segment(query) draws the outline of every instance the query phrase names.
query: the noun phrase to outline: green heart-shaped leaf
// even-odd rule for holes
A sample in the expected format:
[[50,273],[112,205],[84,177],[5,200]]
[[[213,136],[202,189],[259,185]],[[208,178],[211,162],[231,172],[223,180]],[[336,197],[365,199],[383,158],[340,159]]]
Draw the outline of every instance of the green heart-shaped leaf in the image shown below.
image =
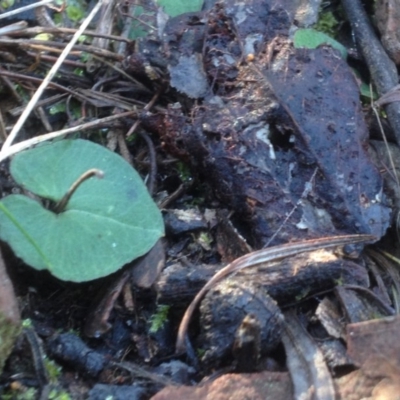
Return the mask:
[[62,140],[25,151],[14,157],[11,164],[11,174],[18,183],[36,195],[58,202],[78,178],[89,169],[95,168],[104,171],[104,178],[100,179],[93,177],[81,184],[72,196],[63,212],[57,214],[42,207],[39,202],[21,195],[9,195],[0,202],[0,238],[8,242],[16,254],[28,264],[39,270],[48,269],[52,274],[61,279],[79,282],[95,279],[113,273],[125,264],[146,253],[163,234],[163,221],[159,210],[149,195],[140,177],[132,167],[119,156],[103,147],[86,140]]
[[196,12],[201,10],[204,0],[189,0],[191,1],[185,0],[157,0],[158,6],[164,7],[165,11],[169,16],[174,17],[185,13],[192,12]]
[[339,51],[343,59],[347,59],[347,49],[343,45],[324,33],[317,31],[313,29],[298,29],[294,35],[293,42],[295,48],[306,48],[313,49],[323,44],[327,44],[331,46]]

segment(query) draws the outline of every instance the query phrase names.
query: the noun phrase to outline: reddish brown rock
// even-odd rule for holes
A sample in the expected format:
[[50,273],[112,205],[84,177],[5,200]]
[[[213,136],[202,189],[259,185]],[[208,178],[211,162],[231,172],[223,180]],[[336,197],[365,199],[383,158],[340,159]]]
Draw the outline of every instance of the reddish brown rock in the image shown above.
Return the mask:
[[242,400],[246,398],[254,400],[263,400],[267,398],[278,400],[285,400],[293,398],[291,382],[288,373],[264,372],[252,374],[226,374],[214,381],[193,387],[184,386],[178,387],[166,387],[150,399],[153,400],[185,400],[189,399],[194,400]]

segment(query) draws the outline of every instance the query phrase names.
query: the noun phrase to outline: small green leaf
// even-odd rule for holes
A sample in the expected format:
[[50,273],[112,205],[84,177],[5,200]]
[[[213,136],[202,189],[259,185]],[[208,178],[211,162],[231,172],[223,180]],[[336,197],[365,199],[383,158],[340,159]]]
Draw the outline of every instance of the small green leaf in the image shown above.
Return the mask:
[[14,0],[1,0],[0,3],[0,7],[1,7],[5,9],[6,9],[13,6],[15,2]]
[[169,305],[158,305],[157,308],[156,313],[151,316],[150,321],[151,325],[149,331],[151,333],[157,333],[163,326],[166,322],[168,318],[168,315],[170,307]]
[[157,0],[158,5],[164,8],[164,10],[168,15],[172,17],[189,12],[196,12],[201,10],[204,0]]
[[73,72],[76,75],[81,77],[85,76],[85,70],[82,68],[75,68]]
[[90,54],[86,52],[82,52],[81,55],[80,60],[83,62],[87,62],[90,58]]
[[357,80],[361,97],[366,99],[370,102],[371,98],[373,100],[377,100],[378,96],[377,92],[372,88],[372,91],[370,85],[368,84],[363,80],[359,71],[354,68],[352,68],[352,70]]
[[62,140],[19,153],[11,162],[11,174],[18,183],[38,196],[58,202],[78,178],[89,169],[96,168],[104,172],[104,179],[91,178],[80,185],[67,204],[65,210],[58,214],[46,209],[37,201],[21,195],[9,195],[0,202],[0,238],[8,242],[16,254],[28,264],[39,270],[46,269],[60,279],[79,282],[95,279],[113,273],[125,264],[146,253],[163,234],[163,223],[161,214],[136,171],[118,155],[97,144],[83,140]]
[[81,44],[85,42],[88,38],[88,36],[86,35],[81,35],[78,39],[78,43],[82,43]]
[[329,36],[321,32],[317,31],[313,29],[298,29],[295,33],[293,40],[294,46],[296,48],[306,48],[313,49],[323,44],[327,44],[340,51],[342,59],[347,59],[347,51],[345,47],[341,44]]
[[84,3],[79,0],[70,0],[67,2],[67,6],[66,10],[68,18],[72,21],[77,22],[81,20],[85,15],[85,8],[83,4]]
[[337,32],[339,24],[333,13],[330,11],[324,11],[326,10],[319,12],[318,22],[312,27],[316,30],[324,33],[330,36],[330,37],[334,37]]
[[50,115],[54,115],[60,113],[65,113],[66,111],[66,106],[65,102],[60,102],[53,105],[49,108],[49,113]]
[[378,99],[378,95],[376,91],[374,90],[373,89],[371,93],[370,85],[369,85],[364,82],[362,82],[360,86],[360,95],[368,99],[376,100]]
[[25,328],[32,328],[33,326],[32,320],[28,318],[27,318],[22,321],[22,327]]
[[53,37],[53,35],[48,33],[43,33],[36,35],[33,39],[35,40],[48,41],[52,39]]

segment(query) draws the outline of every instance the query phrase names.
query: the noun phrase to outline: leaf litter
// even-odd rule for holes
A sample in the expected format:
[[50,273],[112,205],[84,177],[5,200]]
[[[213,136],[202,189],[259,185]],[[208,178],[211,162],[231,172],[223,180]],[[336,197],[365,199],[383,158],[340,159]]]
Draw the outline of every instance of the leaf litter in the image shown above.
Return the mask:
[[[229,210],[221,222],[217,219],[206,228],[201,224],[194,224],[183,232],[167,236],[166,267],[150,290],[133,285],[134,301],[118,279],[113,280],[118,284],[107,292],[108,299],[98,326],[105,326],[104,341],[87,343],[97,352],[106,351],[111,358],[118,359],[118,351],[133,346],[136,354],[129,356],[127,364],[118,367],[121,389],[130,381],[127,371],[134,372],[143,379],[154,383],[158,380],[132,363],[145,361],[150,372],[168,356],[174,353],[173,336],[180,316],[194,295],[221,266],[219,254],[213,244],[216,225],[221,255],[238,254],[229,249],[233,242],[241,243],[239,252],[290,242],[344,234],[371,234],[381,239],[395,218],[392,207],[395,197],[385,189],[381,175],[368,154],[368,131],[358,97],[358,86],[345,61],[330,46],[321,46],[316,49],[293,49],[289,33],[296,11],[290,2],[253,0],[244,6],[234,1],[227,0],[211,5],[207,10],[169,18],[163,31],[151,31],[136,43],[136,53],[131,46],[119,58],[133,79],[129,81],[119,77],[109,81],[101,68],[81,79],[80,91],[71,93],[78,104],[87,97],[87,109],[91,111],[101,98],[100,119],[111,109],[118,113],[120,105],[135,104],[142,112],[132,113],[117,122],[117,128],[125,131],[146,130],[157,147],[159,172],[157,195],[166,198],[173,209],[169,213],[181,214],[202,190],[200,209],[213,208]],[[220,315],[215,307],[221,303],[223,287],[215,287],[206,299],[200,317],[204,321],[214,313],[217,317],[215,323],[190,330],[190,337],[195,340],[201,367],[191,358],[191,364],[197,368],[196,380],[207,374],[211,369],[229,366],[233,371],[250,373],[246,386],[262,399],[268,389],[256,387],[262,375],[280,394],[277,398],[287,398],[288,372],[278,372],[286,367],[278,350],[259,352],[259,338],[266,335],[253,310],[237,315],[234,310],[244,310],[240,302],[257,302],[257,296],[269,305],[261,308],[276,310],[276,301],[282,307],[276,276],[283,277],[283,267],[273,274],[252,269],[241,287],[228,288],[228,293],[239,292],[227,298],[234,304]],[[34,297],[43,313],[50,305],[39,301],[45,292],[72,322],[73,328],[81,329],[86,316],[88,298],[103,284],[112,284],[106,280],[89,286],[61,288],[56,281],[51,281],[54,289],[46,292],[42,286]],[[367,288],[370,284],[366,268],[359,260],[349,261],[331,253],[327,258],[335,257],[339,273],[326,280],[325,291],[346,284]],[[302,261],[288,277],[288,287],[293,288],[293,302],[305,301],[299,315],[317,338],[321,333],[305,315],[314,312],[313,288],[297,281],[298,270],[310,271],[311,262]],[[160,332],[150,333],[148,322],[156,311],[155,298],[175,304]],[[191,166],[195,185],[189,190],[179,189],[179,171],[167,167],[168,163],[177,163],[176,158]],[[323,365],[317,344],[300,334],[302,328],[292,323],[291,327],[299,331],[293,342],[301,353],[318,355],[318,365]],[[146,147],[133,135],[136,148],[129,146],[141,173],[146,174],[149,166]],[[194,372],[174,360],[167,367],[180,373],[170,375],[181,384],[189,384]],[[174,388],[170,385],[156,396],[194,397],[201,389],[184,387]],[[96,379],[112,385],[116,366],[105,362],[96,373]],[[222,225],[226,225],[227,214],[240,231],[236,239],[220,240]],[[48,320],[35,318],[35,329],[63,327],[63,318],[54,318],[51,312]],[[215,381],[214,393],[229,395],[229,385],[246,376],[238,374],[225,381]],[[310,252],[316,271],[328,271],[327,259]],[[77,292],[87,302],[75,303],[83,310],[72,316],[69,304]],[[234,316],[230,336],[218,338],[230,313]],[[86,395],[91,384],[86,381],[85,363],[80,363],[81,384]],[[323,380],[316,380],[303,389],[295,383],[295,393],[302,395],[312,386],[321,388]],[[195,240],[203,232],[209,234],[211,246],[205,247]],[[362,250],[362,245],[344,248],[345,254],[357,257]],[[251,349],[254,365],[249,366],[243,359],[245,349]],[[268,287],[269,299],[261,283],[252,288],[261,276],[271,283]],[[158,273],[160,265],[154,258],[151,262],[157,266],[149,278],[151,282]],[[234,343],[222,355],[219,343]],[[345,309],[349,306],[348,297],[337,295]],[[102,95],[108,92],[119,93],[118,103],[111,97]],[[309,359],[302,367],[314,370],[313,360]],[[147,398],[157,391],[155,384],[145,393]],[[274,372],[260,372],[269,362]],[[68,363],[62,354],[56,354],[63,365]],[[296,355],[287,350],[287,355],[294,363]],[[100,91],[93,87],[94,82],[102,82]],[[325,374],[332,394],[332,379]],[[109,131],[116,127],[107,121]],[[341,271],[348,273],[345,283]],[[362,316],[362,301],[357,311]],[[244,237],[248,243],[244,247],[241,241]]]

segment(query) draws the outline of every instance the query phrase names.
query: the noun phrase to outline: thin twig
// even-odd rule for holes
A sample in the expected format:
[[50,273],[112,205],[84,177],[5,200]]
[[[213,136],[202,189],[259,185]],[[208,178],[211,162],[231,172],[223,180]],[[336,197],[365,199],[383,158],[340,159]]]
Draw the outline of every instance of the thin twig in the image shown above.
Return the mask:
[[0,158],[5,151],[9,148],[15,139],[19,131],[30,114],[35,105],[50,82],[75,44],[103,4],[103,0],[99,0],[88,16],[83,22],[79,29],[75,34],[49,72],[29,102],[26,108],[14,126],[3,146],[0,154]]
[[44,107],[38,106],[35,111],[36,111],[36,115],[38,116],[42,123],[44,127],[47,132],[52,132],[53,130],[52,126],[51,125],[43,108]]
[[[46,41],[44,44],[42,40],[30,39],[29,40],[23,39],[18,39],[0,38],[0,44],[8,47],[13,46],[13,47],[17,46],[22,49],[27,50],[34,48],[50,50],[54,52],[56,48],[62,49],[65,51],[66,48],[65,43],[62,43],[54,41]],[[71,47],[73,51],[80,51],[88,53],[118,61],[121,61],[122,56],[108,50],[89,45],[79,44],[75,44]],[[70,44],[69,42],[67,46]]]
[[[0,67],[0,76],[4,77],[8,77],[17,79],[29,81],[37,83],[42,83],[43,79],[26,75],[11,72],[7,71]],[[68,93],[81,100],[86,100],[86,98],[78,93],[78,92],[70,89],[57,83],[51,82],[49,82],[49,88],[52,88],[61,90]]]
[[3,13],[0,16],[0,20],[3,19],[13,16],[25,11],[39,7],[47,4],[52,2],[54,0],[41,0],[41,1],[27,5],[11,11]]
[[[128,22],[128,18],[124,18],[123,21],[123,27],[121,31],[121,37],[127,39],[131,30],[132,25],[130,19]],[[118,45],[117,53],[122,55],[126,53],[127,43],[126,41],[121,41]],[[129,6],[129,14],[133,14],[135,5],[131,4]]]
[[26,21],[20,21],[15,23],[14,23],[0,28],[0,36],[5,35],[9,35],[10,33],[18,31],[24,28],[28,25]]
[[152,382],[166,386],[178,386],[178,384],[172,380],[166,377],[150,372],[146,370],[142,367],[134,363],[125,361],[121,362],[117,362],[111,361],[109,365],[120,368],[129,372],[136,377],[138,377],[150,380]]
[[37,335],[33,328],[25,328],[23,332],[30,345],[37,378],[39,383],[42,388],[49,383],[49,379],[48,372],[44,364],[44,352],[40,340]]
[[[56,95],[48,97],[44,99],[39,101],[36,105],[36,107],[39,107],[48,106],[61,101],[62,100],[69,94],[66,93],[61,93]],[[12,109],[7,111],[11,116],[16,117],[22,113],[25,107],[23,104],[22,106],[18,106]]]
[[283,228],[302,202],[309,194],[312,189],[313,182],[318,171],[318,167],[316,167],[309,180],[305,183],[303,192],[298,200],[287,215],[278,228],[263,247],[264,248],[268,247]]
[[[104,0],[102,8],[100,14],[98,18],[98,22],[96,28],[96,32],[101,33],[99,34],[107,35],[111,33],[113,26],[114,15],[114,11],[116,0]],[[90,73],[94,72],[102,65],[93,56],[89,56],[86,65],[86,70]],[[95,37],[92,42],[92,46],[106,50],[109,46],[109,39]]]
[[398,188],[400,188],[400,185],[393,158],[389,146],[381,121],[379,114],[374,104],[372,97],[372,86],[370,86],[371,96],[371,107],[374,113],[378,123],[379,128],[381,132],[385,145],[387,151],[390,164],[391,167],[393,171],[394,178],[396,182]]
[[150,194],[151,195],[153,195],[155,191],[156,178],[157,172],[156,154],[153,143],[149,136],[144,132],[140,131],[139,134],[145,141],[147,145],[149,154],[150,161],[150,165],[149,178],[147,183],[147,187]]
[[21,96],[17,91],[14,84],[12,82],[7,76],[3,76],[2,71],[3,73],[3,69],[0,66],[0,77],[4,84],[7,86],[15,100],[20,104],[23,104],[23,100]]
[[386,304],[380,297],[371,290],[365,287],[357,285],[343,285],[338,288],[343,288],[347,290],[352,290],[357,291],[365,295],[371,300],[372,299],[383,312],[391,316],[395,315],[395,310],[391,307]]
[[[58,54],[61,54],[63,50],[62,48],[57,48],[50,43],[45,44],[43,43],[40,44],[30,43],[29,42],[25,44],[24,43],[23,48],[29,48],[37,51],[36,55],[40,54],[42,52],[50,52]],[[68,54],[75,56],[79,56],[81,55],[81,51],[75,51],[75,49],[74,49]]]
[[57,26],[56,25],[50,16],[48,10],[46,6],[40,6],[42,7],[37,7],[35,10],[35,17],[37,22],[40,26],[47,27],[51,27],[55,28]]
[[122,75],[143,90],[147,92],[151,92],[150,91],[147,87],[137,80],[128,74],[120,68],[117,66],[93,54],[93,58],[96,59],[106,65],[113,69]]
[[[144,111],[149,111],[153,106],[163,91],[163,88],[160,88],[154,95],[148,104],[147,103],[143,110]],[[136,131],[140,124],[140,122],[138,118],[132,126],[128,132],[126,136],[128,138]]]
[[164,199],[162,201],[159,205],[159,208],[162,210],[168,207],[174,201],[178,198],[187,190],[189,186],[191,186],[193,182],[190,182],[189,184],[185,182],[180,185],[176,190]]
[[133,163],[131,155],[128,148],[124,134],[122,130],[120,129],[116,129],[115,132],[117,139],[118,145],[120,152],[121,156],[133,167]]
[[[48,27],[34,27],[23,29],[20,26],[20,30],[13,30],[12,33],[8,33],[9,36],[20,36],[24,35],[35,36],[41,33],[62,34],[72,34],[76,33],[77,29],[57,27],[56,28]],[[85,30],[82,34],[86,36],[97,37],[108,39],[115,41],[130,43],[133,41],[125,37],[118,36],[114,35],[110,35],[100,34],[94,31],[89,30]]]
[[[53,63],[57,60],[57,56],[52,56],[45,54],[40,53],[40,54],[34,52],[28,51],[27,50],[27,55],[31,56],[32,57],[41,61],[46,61],[52,63]],[[64,61],[64,65],[68,65],[72,66],[76,68],[85,68],[85,63],[79,61],[75,61],[67,59]],[[57,52],[61,54],[61,50]],[[54,52],[54,49],[50,50]]]
[[0,136],[5,140],[6,140],[7,136],[5,125],[4,123],[2,111],[0,109]]
[[0,151],[0,162],[17,153],[21,151],[43,142],[68,134],[83,130],[96,128],[100,126],[103,126],[113,121],[118,119],[137,115],[137,111],[129,111],[101,119],[100,119],[65,129],[53,132],[29,139],[11,146],[5,151]]

